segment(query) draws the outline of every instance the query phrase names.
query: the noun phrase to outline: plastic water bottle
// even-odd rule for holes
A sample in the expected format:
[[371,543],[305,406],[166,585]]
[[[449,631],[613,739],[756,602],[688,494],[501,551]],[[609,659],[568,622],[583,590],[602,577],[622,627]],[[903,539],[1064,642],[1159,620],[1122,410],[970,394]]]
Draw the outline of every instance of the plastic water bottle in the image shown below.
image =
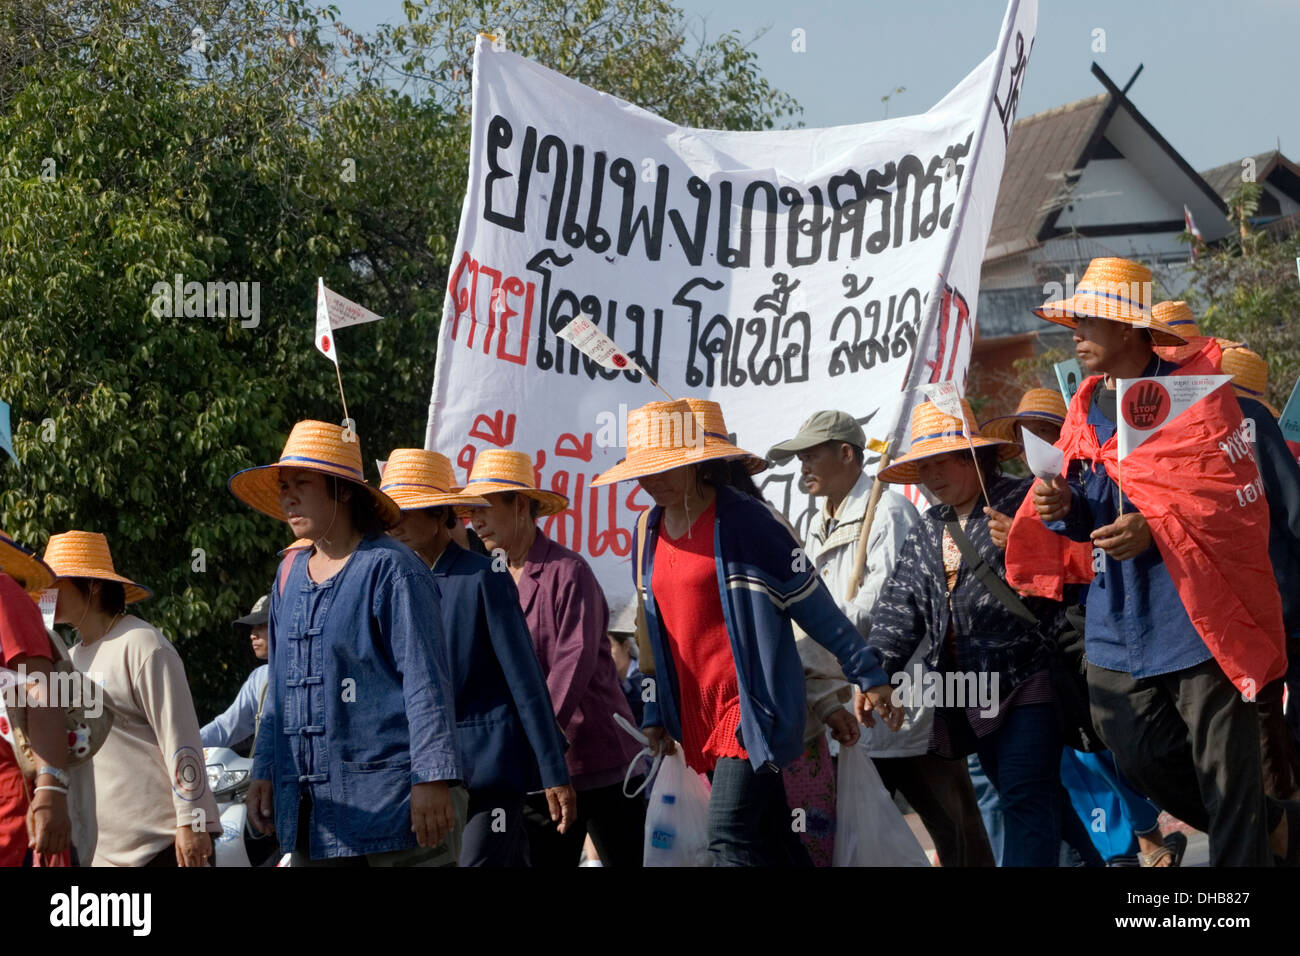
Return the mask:
[[[651,835],[651,844],[654,849],[667,852],[671,850],[676,836],[675,829],[664,823],[660,822],[655,825]],[[675,794],[662,794],[662,801],[664,805],[671,806],[675,804]]]

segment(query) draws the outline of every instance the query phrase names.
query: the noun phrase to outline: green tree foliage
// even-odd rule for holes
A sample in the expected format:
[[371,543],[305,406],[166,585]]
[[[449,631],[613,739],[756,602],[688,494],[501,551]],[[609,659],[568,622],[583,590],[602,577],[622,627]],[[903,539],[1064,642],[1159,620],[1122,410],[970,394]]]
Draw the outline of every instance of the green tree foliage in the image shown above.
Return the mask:
[[[12,404],[18,465],[6,464],[0,478],[0,526],[24,544],[41,549],[51,533],[76,528],[107,533],[119,570],[152,587],[156,596],[140,610],[182,649],[202,718],[224,706],[252,663],[228,627],[268,585],[290,531],[238,504],[225,485],[239,469],[275,459],[294,420],[341,418],[333,369],[311,346],[316,278],[390,320],[345,330],[339,340],[350,407],[368,458],[422,443],[437,331],[467,168],[470,56],[478,30],[502,34],[508,47],[673,119],[701,126],[761,129],[796,115],[796,104],[762,80],[754,55],[740,36],[691,37],[682,15],[662,0],[470,0],[406,4],[408,22],[364,38],[338,22],[338,11],[288,0],[31,0],[0,6],[0,398]],[[258,323],[238,315],[186,315],[156,307],[155,286],[179,275],[186,281],[258,284]]]
[[1270,368],[1266,399],[1279,409],[1283,408],[1300,374],[1300,277],[1297,273],[1297,260],[1300,256],[1300,232],[1253,231],[1247,221],[1259,197],[1259,185],[1249,182],[1230,203],[1236,221],[1243,224],[1239,236],[1230,235],[1214,248],[1200,253],[1193,263],[1193,278],[1187,299],[1200,320],[1199,325],[1205,334],[1240,341],[1266,359]]

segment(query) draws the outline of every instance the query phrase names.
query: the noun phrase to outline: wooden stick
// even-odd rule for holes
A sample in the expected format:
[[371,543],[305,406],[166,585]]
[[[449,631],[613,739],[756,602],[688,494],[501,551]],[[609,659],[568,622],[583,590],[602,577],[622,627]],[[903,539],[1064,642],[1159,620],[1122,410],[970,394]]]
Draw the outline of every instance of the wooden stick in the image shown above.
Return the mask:
[[892,461],[890,453],[888,449],[881,453],[858,540],[854,563],[845,600],[852,602],[855,598],[863,580],[868,553],[870,531],[878,504],[883,492],[885,483],[881,481],[879,475]]

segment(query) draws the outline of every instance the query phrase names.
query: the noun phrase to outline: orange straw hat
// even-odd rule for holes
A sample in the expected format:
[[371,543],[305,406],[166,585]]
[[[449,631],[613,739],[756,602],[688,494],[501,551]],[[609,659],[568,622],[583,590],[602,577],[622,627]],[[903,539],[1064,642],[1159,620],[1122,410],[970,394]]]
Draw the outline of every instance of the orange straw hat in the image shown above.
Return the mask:
[[1004,460],[1016,457],[1022,450],[1017,443],[998,438],[984,437],[974,423],[975,418],[968,402],[962,399],[962,407],[970,435],[970,443],[963,434],[961,421],[940,411],[931,401],[923,402],[914,408],[911,417],[911,439],[909,451],[877,474],[881,482],[903,484],[919,484],[917,464],[921,459],[954,452],[969,452],[972,445],[977,449],[983,447],[999,447],[999,458]]
[[288,546],[277,553],[278,556],[282,556],[290,552],[300,550],[314,548],[314,541],[306,538],[298,538]]
[[365,483],[359,438],[354,434],[348,435],[340,425],[305,419],[295,424],[277,463],[243,470],[230,478],[228,486],[231,492],[244,503],[264,514],[282,521],[286,520],[279,498],[280,468],[285,467],[298,468],[333,476],[351,483],[371,496],[385,525],[390,527],[400,520],[400,512],[395,502],[382,492]]
[[[590,488],[665,472],[683,466],[719,460],[757,457],[727,441],[724,431],[710,436],[685,399],[671,402],[652,402],[629,413],[627,423],[627,457],[591,481]],[[718,410],[718,423],[722,419]]]
[[451,463],[446,456],[428,449],[393,449],[386,463],[381,481],[381,490],[392,498],[403,511],[443,506],[472,507],[488,507],[488,502],[481,497],[461,494],[462,489],[455,486],[455,477]]
[[[688,397],[683,399],[690,407],[699,425],[704,431],[706,447],[721,441],[734,448],[734,438],[726,426],[720,404],[713,401]],[[765,459],[755,455],[751,455],[743,461],[750,475],[756,475],[767,469],[769,465]]]
[[123,576],[116,573],[106,537],[102,534],[74,530],[51,536],[47,543],[44,558],[45,562],[59,579],[86,578],[117,582],[124,586],[125,603],[130,604],[149,599],[151,591]]
[[1157,303],[1151,310],[1152,319],[1173,329],[1185,339],[1202,336],[1195,315],[1185,301],[1179,300]]
[[26,592],[37,593],[51,586],[55,579],[55,574],[49,566],[38,557],[17,544],[6,533],[0,532],[0,570],[7,574],[17,582]]
[[[540,517],[558,514],[569,507],[569,498],[556,492],[542,490],[537,487],[532,458],[524,452],[502,449],[487,449],[476,456],[468,482],[462,491],[466,493],[463,497],[465,502],[472,503],[477,496],[509,492],[516,492],[538,501]],[[461,503],[457,501],[457,507],[463,507]]]
[[1068,409],[1060,392],[1054,389],[1037,388],[1028,390],[1022,397],[1014,415],[1001,416],[990,419],[980,425],[980,433],[988,438],[994,438],[1015,442],[1015,426],[1018,421],[1026,419],[1036,419],[1062,426]]
[[1034,314],[1049,321],[1074,329],[1078,318],[1089,317],[1114,321],[1150,330],[1154,345],[1167,346],[1184,344],[1185,338],[1174,328],[1153,318],[1151,310],[1152,275],[1148,268],[1136,262],[1120,258],[1094,258],[1089,264],[1073,295],[1069,298],[1050,302],[1034,310]]
[[1268,366],[1266,360],[1258,354],[1238,344],[1222,339],[1217,339],[1222,349],[1221,368],[1223,373],[1232,376],[1232,386],[1238,395],[1258,401],[1265,405],[1276,419],[1281,414],[1265,400],[1268,374]]

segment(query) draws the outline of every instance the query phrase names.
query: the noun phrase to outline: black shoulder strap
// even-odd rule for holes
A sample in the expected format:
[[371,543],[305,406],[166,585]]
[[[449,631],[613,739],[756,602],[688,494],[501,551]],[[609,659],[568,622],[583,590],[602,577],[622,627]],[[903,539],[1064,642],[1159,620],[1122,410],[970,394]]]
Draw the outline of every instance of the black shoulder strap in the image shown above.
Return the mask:
[[947,521],[945,525],[950,536],[958,548],[964,560],[976,576],[1006,609],[1027,622],[1039,624],[1039,620],[1024,604],[1012,588],[989,565],[976,551],[973,545],[957,521]]

